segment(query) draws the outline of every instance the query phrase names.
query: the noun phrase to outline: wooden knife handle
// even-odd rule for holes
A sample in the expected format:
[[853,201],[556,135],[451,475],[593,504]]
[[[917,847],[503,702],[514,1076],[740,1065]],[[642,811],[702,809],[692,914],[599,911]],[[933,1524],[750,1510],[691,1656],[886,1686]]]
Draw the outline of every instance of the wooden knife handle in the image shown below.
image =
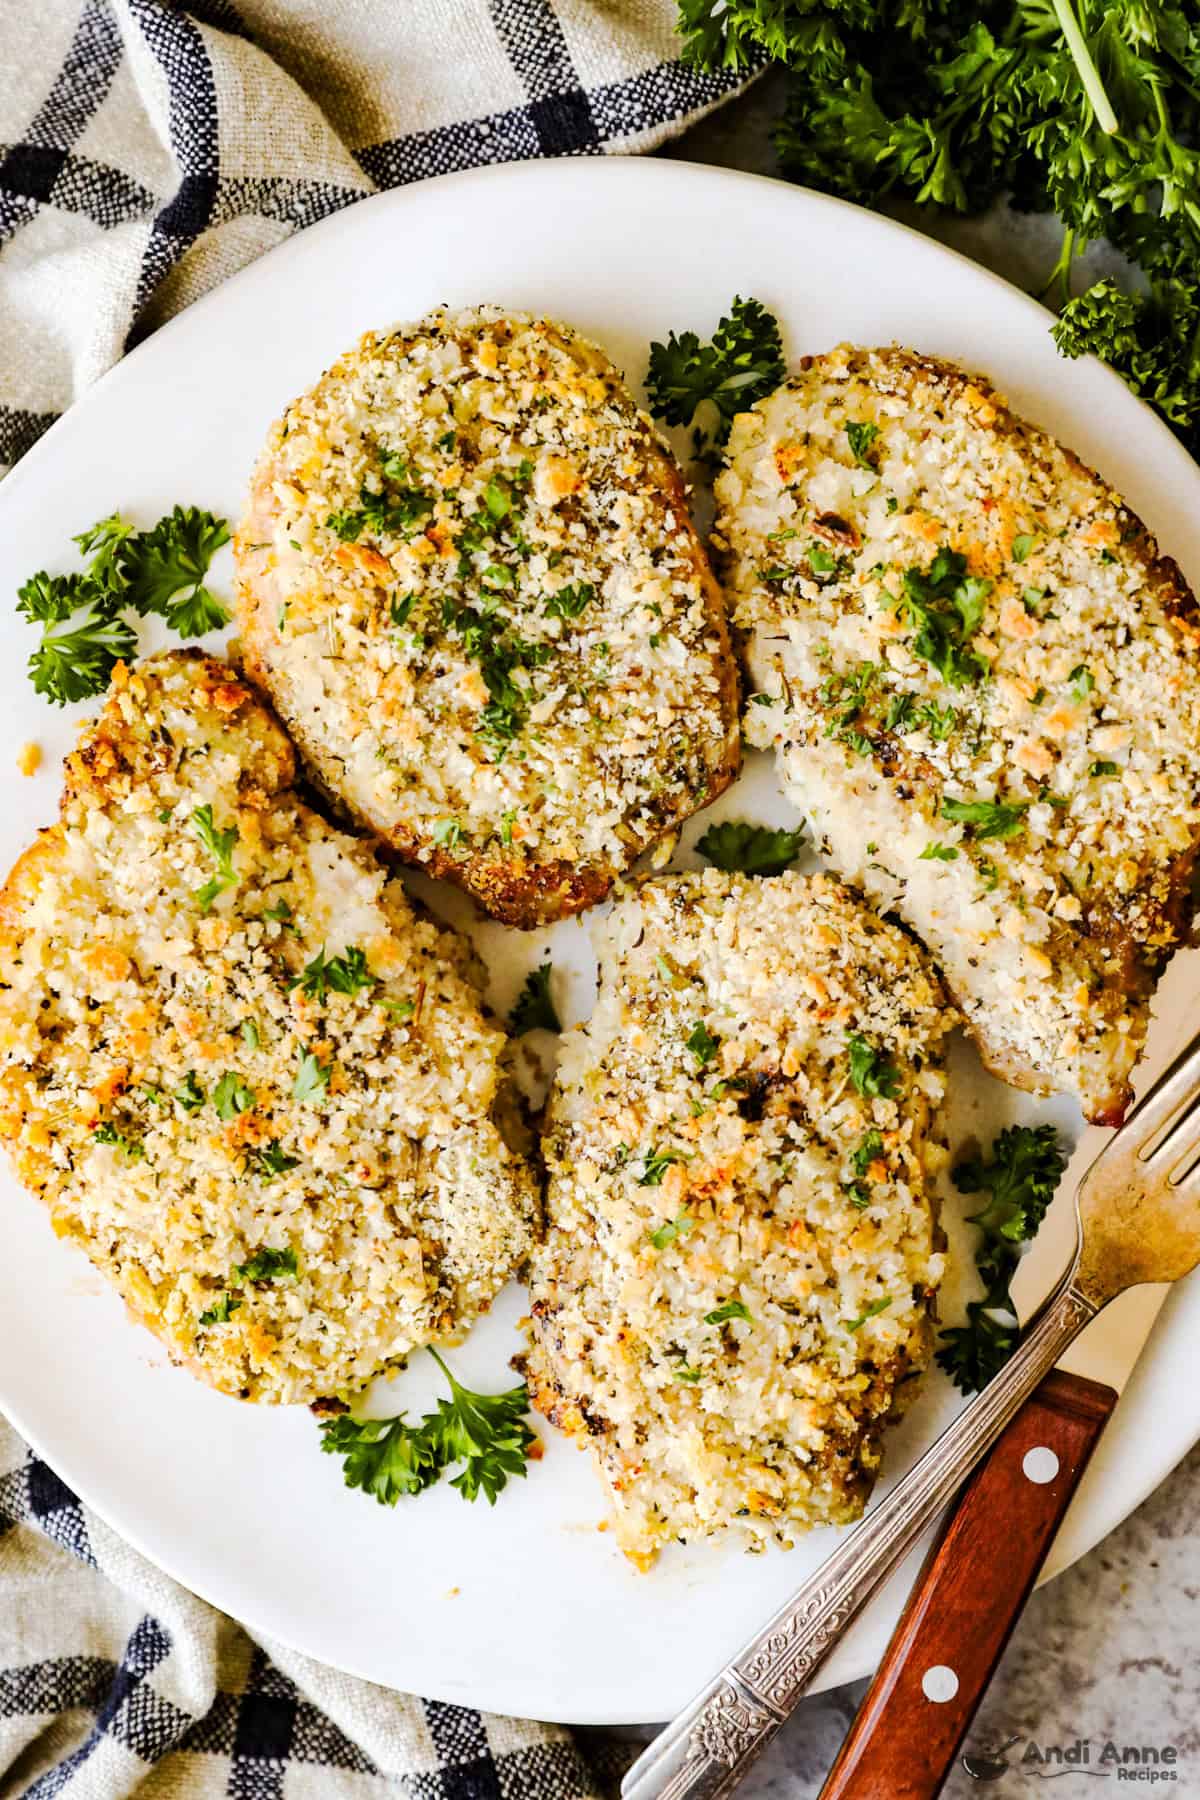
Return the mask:
[[821,1792],[820,1800],[930,1800],[939,1794],[1118,1395],[1111,1388],[1055,1369],[1041,1382],[963,1489],[918,1578],[871,1686]]

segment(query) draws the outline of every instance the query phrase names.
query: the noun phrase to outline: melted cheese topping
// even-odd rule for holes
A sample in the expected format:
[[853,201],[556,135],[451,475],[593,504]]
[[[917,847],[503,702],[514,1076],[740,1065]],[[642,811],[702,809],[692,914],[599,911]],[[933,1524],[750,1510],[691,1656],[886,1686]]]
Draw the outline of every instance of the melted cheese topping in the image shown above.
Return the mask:
[[780,775],[840,874],[862,883],[881,906],[898,908],[928,942],[994,1068],[1025,1086],[1075,1089],[1091,1117],[1119,1115],[1146,1028],[1148,996],[1159,967],[1186,927],[1188,875],[1200,831],[1200,660],[1192,595],[1118,496],[1044,433],[1013,417],[980,382],[906,352],[842,349],[820,359],[735,423],[718,491],[717,547],[756,688],[745,709],[748,740],[778,749]]
[[[880,1428],[907,1397],[931,1350],[930,1301],[943,1273],[927,1181],[945,1151],[926,1134],[943,1090],[941,1043],[955,1018],[916,945],[829,877],[751,879],[712,871],[650,880],[615,910],[601,953],[601,988],[592,1020],[567,1036],[547,1119],[547,1239],[532,1258],[533,1347],[527,1363],[536,1405],[591,1447],[614,1500],[621,1546],[643,1561],[668,1539],[698,1537],[736,1523],[752,1540],[858,1516],[878,1468]],[[851,1079],[850,1038],[859,1036],[891,1073],[867,1095]]]
[[[114,692],[69,761],[61,825],[45,833],[14,869],[0,906],[0,1129],[23,1179],[47,1198],[56,1231],[79,1243],[139,1315],[216,1387],[261,1401],[307,1401],[359,1386],[415,1346],[456,1331],[482,1310],[527,1251],[536,1201],[531,1173],[499,1129],[501,1030],[484,1019],[465,944],[413,913],[402,890],[363,844],[329,828],[290,791],[294,759],[284,734],[227,667],[203,657],[173,653],[114,676]],[[340,962],[327,983],[304,973],[319,956]],[[338,976],[362,952],[361,979]]]

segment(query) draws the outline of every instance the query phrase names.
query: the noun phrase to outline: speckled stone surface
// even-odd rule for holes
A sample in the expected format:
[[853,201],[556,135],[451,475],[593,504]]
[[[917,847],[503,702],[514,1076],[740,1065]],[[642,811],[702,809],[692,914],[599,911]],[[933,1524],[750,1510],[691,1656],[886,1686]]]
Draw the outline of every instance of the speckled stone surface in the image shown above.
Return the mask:
[[[979,1754],[1016,1738],[1005,1754],[1007,1772],[985,1785],[958,1768],[943,1791],[948,1800],[1040,1793],[1050,1776],[1058,1793],[1068,1797],[1098,1790],[1103,1777],[1118,1791],[1200,1795],[1200,1446],[1129,1520],[1084,1559],[1034,1596],[1014,1635],[967,1742]],[[867,1684],[860,1683],[807,1699],[741,1789],[747,1800],[814,1800]],[[667,155],[770,174],[777,172],[769,132],[780,106],[781,82],[770,76],[672,145]],[[979,221],[950,221],[938,233],[945,241],[1017,283],[1034,288],[1055,261],[1054,221],[997,212]],[[1107,1744],[1176,1750],[1175,1762],[1158,1764],[1159,1782],[1127,1785],[1131,1764],[1119,1775],[1101,1758]],[[649,1727],[582,1732],[604,1763],[631,1758],[653,1733]],[[1054,1760],[1054,1747],[1067,1752],[1079,1739],[1090,1745],[1088,1768]],[[1104,267],[1104,251],[1090,252],[1089,266]]]

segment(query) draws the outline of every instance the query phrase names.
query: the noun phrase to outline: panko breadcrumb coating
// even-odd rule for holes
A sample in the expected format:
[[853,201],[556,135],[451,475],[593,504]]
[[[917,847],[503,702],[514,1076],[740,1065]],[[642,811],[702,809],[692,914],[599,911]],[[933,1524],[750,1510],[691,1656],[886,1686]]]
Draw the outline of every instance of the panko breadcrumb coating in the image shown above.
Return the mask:
[[931,1304],[943,1270],[929,1191],[929,1173],[946,1155],[929,1130],[943,1092],[942,1043],[955,1018],[918,945],[828,876],[756,879],[710,871],[652,879],[616,907],[601,950],[601,989],[591,1021],[567,1035],[546,1122],[547,1236],[532,1258],[532,1345],[526,1367],[535,1405],[592,1451],[612,1497],[621,1547],[643,1565],[670,1539],[694,1539],[736,1524],[752,1541],[858,1517],[878,1471],[882,1427],[905,1405],[932,1350]]
[[484,1019],[466,944],[415,913],[366,845],[330,828],[293,793],[294,755],[279,725],[229,667],[197,653],[174,652],[115,673],[109,698],[68,759],[61,818],[17,862],[0,897],[0,1131],[22,1180],[47,1201],[56,1233],[78,1243],[176,1357],[222,1391],[262,1402],[308,1402],[360,1386],[415,1347],[462,1330],[526,1256],[537,1202],[531,1171],[503,1135],[502,1031]]
[[324,786],[404,857],[465,888],[496,918],[525,927],[554,919],[599,900],[636,856],[725,789],[738,767],[737,681],[720,594],[693,526],[677,465],[603,353],[564,325],[490,308],[434,313],[421,323],[366,337],[290,407],[273,429],[253,479],[249,512],[236,538],[246,670],[267,692]]
[[908,351],[841,348],[818,358],[733,425],[713,542],[754,683],[744,713],[749,742],[776,749],[781,779],[839,874],[862,884],[882,910],[895,909],[926,940],[992,1071],[1026,1089],[1077,1093],[1089,1119],[1117,1124],[1130,1098],[1129,1076],[1145,1038],[1153,984],[1191,920],[1191,870],[1200,840],[1200,643],[1194,594],[1121,498],[1044,432],[1016,417],[980,378]]

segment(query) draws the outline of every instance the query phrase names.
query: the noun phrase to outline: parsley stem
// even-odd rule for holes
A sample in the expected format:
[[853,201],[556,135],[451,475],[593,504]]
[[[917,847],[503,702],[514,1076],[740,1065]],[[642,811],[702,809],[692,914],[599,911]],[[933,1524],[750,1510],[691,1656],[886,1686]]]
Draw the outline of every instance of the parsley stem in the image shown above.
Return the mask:
[[1119,132],[1119,123],[1074,12],[1070,0],[1052,0],[1053,9],[1058,20],[1069,51],[1094,112],[1097,124],[1104,133],[1111,136]]

